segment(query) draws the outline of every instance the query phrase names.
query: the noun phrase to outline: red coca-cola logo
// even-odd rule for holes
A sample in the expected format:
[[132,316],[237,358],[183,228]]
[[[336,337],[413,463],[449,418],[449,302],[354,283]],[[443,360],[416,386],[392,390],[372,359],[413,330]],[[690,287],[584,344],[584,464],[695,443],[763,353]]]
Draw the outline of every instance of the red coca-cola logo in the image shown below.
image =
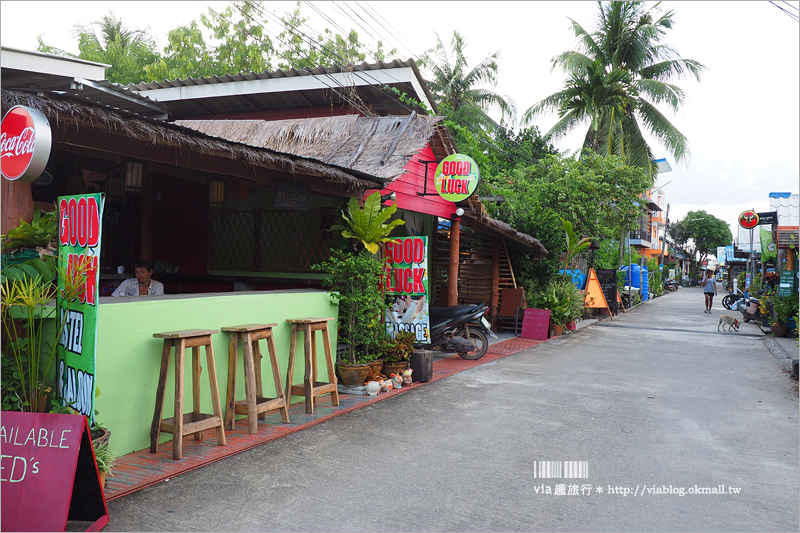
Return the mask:
[[3,118],[0,134],[0,163],[3,177],[10,180],[33,181],[42,173],[49,157],[51,142],[51,135],[49,123],[44,115],[37,110],[21,106],[14,106]]

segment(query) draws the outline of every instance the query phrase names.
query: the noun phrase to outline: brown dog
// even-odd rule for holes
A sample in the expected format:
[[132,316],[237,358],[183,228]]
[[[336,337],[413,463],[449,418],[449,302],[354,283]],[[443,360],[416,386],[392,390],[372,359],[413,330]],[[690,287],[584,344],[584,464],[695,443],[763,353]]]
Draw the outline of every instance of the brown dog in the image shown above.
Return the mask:
[[739,326],[738,320],[734,317],[726,315],[721,315],[719,319],[718,328],[718,332],[721,325],[724,331],[726,325],[728,325],[728,332],[733,328],[738,332]]

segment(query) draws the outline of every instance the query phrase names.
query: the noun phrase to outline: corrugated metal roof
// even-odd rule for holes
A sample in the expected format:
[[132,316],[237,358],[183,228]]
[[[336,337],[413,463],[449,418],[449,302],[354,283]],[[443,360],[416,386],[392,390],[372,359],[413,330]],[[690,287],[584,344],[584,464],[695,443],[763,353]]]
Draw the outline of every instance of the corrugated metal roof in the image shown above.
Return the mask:
[[435,114],[437,109],[432,96],[413,59],[405,61],[377,62],[344,67],[323,67],[307,70],[295,69],[195,77],[129,84],[127,88],[144,94],[170,108],[170,119],[239,118],[267,119],[306,118],[345,114],[349,111],[334,106],[354,107],[356,112],[371,115],[403,115],[412,113],[411,106],[401,102],[397,96],[383,89],[385,84],[423,102],[427,102]]

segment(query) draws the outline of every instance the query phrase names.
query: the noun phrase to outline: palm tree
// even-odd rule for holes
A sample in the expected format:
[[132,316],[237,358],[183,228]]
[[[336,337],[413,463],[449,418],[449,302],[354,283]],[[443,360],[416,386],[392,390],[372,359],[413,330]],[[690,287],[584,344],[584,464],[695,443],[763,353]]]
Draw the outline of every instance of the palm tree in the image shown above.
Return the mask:
[[508,118],[513,121],[516,117],[516,106],[513,101],[488,89],[474,87],[480,84],[496,86],[498,67],[499,51],[487,57],[481,62],[470,68],[464,52],[467,41],[455,30],[451,41],[452,61],[445,46],[437,34],[437,45],[434,51],[436,57],[430,67],[434,78],[428,84],[435,96],[438,104],[457,116],[461,116],[464,122],[476,123],[485,128],[498,125],[488,116],[487,111],[494,108],[500,110],[502,118]]
[[571,22],[578,41],[578,51],[565,52],[553,58],[553,68],[560,67],[569,75],[563,90],[536,103],[523,114],[522,121],[525,125],[545,111],[555,111],[560,119],[547,135],[557,138],[587,122],[591,124],[583,145],[598,152],[620,155],[631,165],[644,168],[653,179],[656,172],[650,147],[643,138],[642,127],[664,145],[677,162],[689,158],[688,140],[655,106],[665,104],[675,113],[685,101],[684,90],[666,81],[690,75],[699,81],[701,72],[707,67],[694,60],[682,59],[674,48],[662,42],[667,30],[673,26],[673,10],[658,17],[658,4],[646,11],[642,1],[623,2],[598,3],[598,28],[591,34],[576,22]]

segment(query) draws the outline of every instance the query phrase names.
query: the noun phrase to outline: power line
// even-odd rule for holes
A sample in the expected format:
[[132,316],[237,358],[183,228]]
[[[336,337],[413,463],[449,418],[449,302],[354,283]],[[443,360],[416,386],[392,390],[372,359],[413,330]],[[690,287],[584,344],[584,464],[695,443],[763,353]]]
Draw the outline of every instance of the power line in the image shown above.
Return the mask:
[[[483,132],[475,129],[472,125],[464,121],[455,112],[449,117],[476,134],[478,142],[488,147],[490,147],[510,157],[520,159],[530,164],[536,164],[536,161],[532,161],[519,154],[512,154],[502,149],[496,145],[482,138]],[[298,28],[290,28],[283,19],[265,12],[258,6],[254,4],[249,4],[254,8],[264,15],[269,16],[286,27],[288,31],[296,31],[302,39],[316,46],[317,44]],[[411,113],[412,109],[399,100],[395,95],[388,92],[382,87],[380,81],[369,73],[354,65],[353,68],[359,72],[370,78],[377,84],[379,89],[387,94],[400,105]],[[346,59],[339,56],[332,50],[320,44],[319,46],[327,52],[333,58],[346,62]],[[399,84],[408,88],[409,90],[414,91],[413,87],[409,86],[408,83],[398,80],[389,73],[388,75]],[[328,17],[315,8],[319,14],[342,31],[341,27]],[[259,22],[263,28],[263,22],[258,21],[250,15],[245,13],[242,9],[236,6],[241,12],[255,22]],[[488,163],[500,173],[505,173],[505,169],[502,169],[488,160]],[[365,78],[354,72],[354,75],[363,81],[368,82]],[[466,101],[478,111],[480,111],[472,102]],[[373,113],[361,111],[368,116]],[[353,45],[360,46],[364,46],[357,42]],[[354,105],[360,111],[359,107]]]
[[796,164],[788,168],[757,182],[744,188],[711,201],[698,205],[701,207],[717,201],[739,193],[754,186],[764,182],[774,177],[790,170],[798,166],[797,164]]
[[[800,18],[797,13],[793,13],[785,9],[772,0],[770,0],[769,4],[770,3],[779,9],[786,14],[795,21],[800,21]],[[794,9],[796,10],[798,9],[793,6],[786,4],[788,5]]]

